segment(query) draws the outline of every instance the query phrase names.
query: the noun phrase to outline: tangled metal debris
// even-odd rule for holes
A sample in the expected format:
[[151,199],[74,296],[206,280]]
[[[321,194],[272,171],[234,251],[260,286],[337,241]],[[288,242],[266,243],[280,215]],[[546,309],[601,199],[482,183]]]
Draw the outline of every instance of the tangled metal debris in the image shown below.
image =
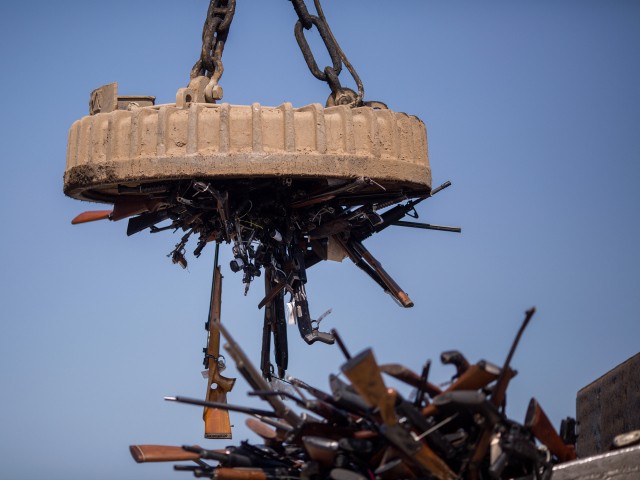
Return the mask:
[[[441,360],[456,367],[456,374],[444,390],[428,381],[430,361],[426,363],[420,375],[399,364],[378,365],[371,348],[351,357],[342,341],[338,342],[347,359],[340,371],[346,379],[330,374],[331,394],[313,387],[298,379],[289,377],[288,382],[293,390],[273,390],[224,327],[219,327],[228,342],[225,348],[252,389],[249,395],[257,396],[268,403],[270,409],[258,409],[181,397],[170,397],[166,399],[215,409],[219,412],[234,411],[248,415],[247,426],[265,441],[261,446],[247,442],[217,450],[211,450],[196,446],[175,447],[151,445],[134,445],[129,449],[137,462],[194,460],[195,465],[176,465],[175,470],[192,472],[196,477],[219,479],[315,479],[354,480],[377,479],[495,479],[550,480],[554,464],[575,459],[573,419],[565,420],[559,436],[536,400],[532,398],[523,424],[508,418],[505,411],[507,385],[517,372],[509,366],[521,334],[535,311],[530,308],[502,368],[483,360],[471,365],[458,351],[443,352]],[[395,389],[388,389],[383,379],[383,372],[414,388],[413,395],[404,395]],[[300,413],[289,405],[289,401],[308,413]]]
[[105,217],[116,220],[139,213],[128,220],[127,236],[149,229],[152,234],[166,230],[184,231],[180,240],[168,254],[173,262],[186,269],[186,245],[192,235],[198,238],[192,255],[199,257],[208,242],[232,243],[233,260],[229,263],[231,271],[241,274],[246,294],[253,280],[265,273],[266,294],[258,306],[265,309],[265,323],[270,325],[275,337],[278,376],[282,377],[287,368],[286,347],[286,330],[277,326],[286,325],[285,294],[290,294],[289,303],[302,338],[309,344],[319,341],[330,344],[335,340],[329,333],[319,331],[319,320],[312,320],[305,288],[307,280],[306,269],[323,260],[348,257],[403,307],[411,307],[414,303],[363,244],[364,240],[392,225],[458,232],[459,228],[403,221],[404,216],[418,217],[415,206],[449,186],[450,181],[433,190],[421,192],[383,189],[366,176],[347,183],[321,188],[310,181],[283,179],[276,181],[235,180],[226,184],[195,180],[180,182],[148,184],[131,187],[120,185],[117,190],[124,195],[115,203],[113,211],[85,212],[74,219],[74,224]]

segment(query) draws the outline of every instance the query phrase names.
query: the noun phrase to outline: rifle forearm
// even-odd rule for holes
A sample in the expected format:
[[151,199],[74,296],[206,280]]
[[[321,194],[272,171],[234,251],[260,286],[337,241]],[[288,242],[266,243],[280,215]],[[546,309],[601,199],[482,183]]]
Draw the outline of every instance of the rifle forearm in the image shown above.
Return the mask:
[[176,461],[197,460],[199,459],[199,455],[195,453],[185,451],[182,447],[175,446],[155,445],[131,445],[129,448],[131,454],[133,458],[137,463],[156,462],[169,462]]
[[576,453],[573,445],[566,445],[556,431],[540,405],[533,397],[529,404],[526,415],[524,424],[534,435],[539,440],[557,457],[560,462],[570,461],[576,459]]

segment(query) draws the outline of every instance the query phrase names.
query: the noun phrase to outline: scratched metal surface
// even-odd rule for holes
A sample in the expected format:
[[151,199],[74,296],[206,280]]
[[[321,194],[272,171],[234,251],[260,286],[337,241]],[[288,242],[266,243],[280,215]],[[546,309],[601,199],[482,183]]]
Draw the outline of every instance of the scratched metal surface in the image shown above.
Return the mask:
[[578,423],[579,433],[576,446],[578,458],[584,458],[608,451],[615,436],[622,433],[640,429],[640,352],[614,368],[578,392],[576,404],[576,418]]
[[554,468],[553,473],[552,480],[636,480],[640,479],[640,445],[631,447],[594,456],[559,465]]

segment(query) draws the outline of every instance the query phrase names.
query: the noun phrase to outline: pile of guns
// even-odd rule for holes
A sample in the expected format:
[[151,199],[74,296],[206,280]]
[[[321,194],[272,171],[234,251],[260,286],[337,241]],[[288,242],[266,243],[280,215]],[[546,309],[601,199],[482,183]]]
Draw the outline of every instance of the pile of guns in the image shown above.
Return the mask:
[[[569,418],[565,420],[558,434],[536,401],[532,399],[523,424],[512,420],[505,415],[506,392],[509,380],[518,373],[509,366],[522,333],[535,311],[530,308],[503,365],[499,367],[483,360],[471,365],[457,350],[441,354],[442,363],[455,365],[456,373],[448,387],[442,389],[429,381],[429,360],[420,375],[399,364],[378,365],[371,348],[352,357],[335,330],[332,334],[346,358],[339,375],[330,375],[330,394],[289,376],[290,391],[275,389],[253,365],[222,324],[217,326],[228,342],[224,347],[252,389],[249,393],[267,402],[271,408],[264,410],[181,397],[169,397],[165,399],[202,406],[218,412],[236,411],[248,415],[247,426],[265,441],[261,446],[246,442],[219,450],[210,450],[197,446],[134,445],[129,448],[136,462],[191,460],[196,463],[174,465],[175,470],[192,472],[196,477],[224,480],[261,479],[318,479],[351,480],[394,479],[504,479],[539,480],[551,478],[553,464],[575,459],[575,422]],[[413,394],[406,397],[385,385],[383,374],[390,376],[413,388]],[[306,412],[300,413],[290,406],[291,402]]]
[[[187,268],[186,245],[192,235],[199,238],[192,255],[199,257],[208,242],[232,244],[233,259],[229,268],[234,272],[241,273],[246,295],[252,281],[265,272],[265,295],[257,307],[264,308],[264,331],[273,333],[277,375],[282,378],[288,366],[286,327],[289,318],[297,324],[301,336],[309,345],[317,341],[333,345],[334,339],[330,333],[319,331],[320,319],[312,320],[306,291],[307,269],[323,260],[341,260],[347,256],[386,292],[403,307],[412,307],[414,303],[363,244],[364,240],[392,225],[453,232],[461,232],[459,227],[448,227],[402,220],[406,216],[417,218],[416,205],[450,185],[449,181],[434,189],[415,190],[388,184],[384,186],[367,176],[350,180],[252,179],[211,182],[205,179],[150,183],[135,185],[117,185],[113,193],[114,209],[84,212],[72,219],[73,225],[101,219],[119,220],[128,218],[127,236],[147,230],[153,233],[169,230],[185,232],[168,256],[174,263]],[[270,336],[266,332],[262,355],[269,358]],[[269,374],[271,366],[263,364],[263,372]],[[291,295],[285,304],[285,294]]]

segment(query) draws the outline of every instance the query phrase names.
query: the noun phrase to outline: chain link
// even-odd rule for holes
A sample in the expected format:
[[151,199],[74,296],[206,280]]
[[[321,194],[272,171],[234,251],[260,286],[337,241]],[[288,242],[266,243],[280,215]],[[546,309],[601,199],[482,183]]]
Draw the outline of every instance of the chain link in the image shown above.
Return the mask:
[[236,0],[211,0],[202,33],[202,48],[200,57],[193,67],[190,76],[191,80],[203,76],[211,79],[205,89],[205,98],[207,102],[212,103],[222,98],[222,90],[218,83],[224,71],[222,56],[231,23],[235,12]]
[[[311,15],[308,10],[303,0],[290,0],[298,16],[294,31],[296,39],[307,65],[313,76],[322,81],[327,82],[332,92],[327,101],[327,106],[338,105],[349,105],[354,107],[363,105],[364,87],[357,73],[346,57],[336,40],[326,20],[319,0],[314,0],[314,5],[318,15]],[[332,65],[320,69],[315,59],[304,34],[304,30],[309,30],[315,26],[330,56]],[[341,72],[344,64],[356,83],[358,91],[357,93],[348,88],[342,87],[338,77]]]

